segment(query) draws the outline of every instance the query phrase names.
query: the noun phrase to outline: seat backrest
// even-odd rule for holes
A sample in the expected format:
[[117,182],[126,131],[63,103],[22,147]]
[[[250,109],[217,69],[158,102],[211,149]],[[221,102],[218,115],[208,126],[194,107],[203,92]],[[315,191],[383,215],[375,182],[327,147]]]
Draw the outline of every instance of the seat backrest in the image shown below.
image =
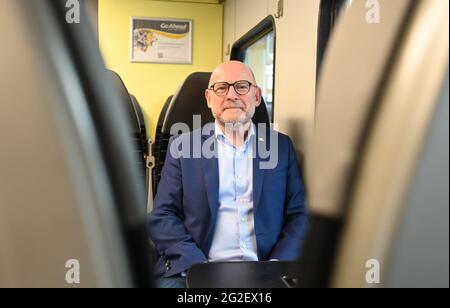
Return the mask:
[[162,133],[170,133],[171,126],[177,123],[184,123],[188,125],[191,132],[194,129],[193,124],[193,115],[201,115],[201,126],[214,121],[214,119],[209,108],[208,107],[204,93],[208,86],[211,73],[203,72],[196,72],[187,77],[187,78],[174,96],[168,108],[164,121],[162,129]]
[[132,136],[131,136],[133,145],[135,148],[135,157],[138,168],[139,174],[142,180],[143,185],[145,185],[146,170],[145,155],[147,147],[146,144],[147,143],[145,135],[145,124],[143,115],[140,107],[136,99],[131,96],[128,91],[124,83],[119,75],[115,71],[110,71],[114,84],[119,92],[120,94],[120,99],[123,103],[127,112],[127,116],[132,124]]
[[167,111],[174,96],[172,95],[168,97],[165,103],[158,119],[157,127],[161,130],[160,131],[162,130],[162,125],[163,127],[164,122],[167,112]]
[[133,94],[130,94],[130,96],[135,113],[136,118],[140,133],[141,145],[142,148],[145,156],[146,154],[150,154],[148,148],[148,139],[146,134],[146,130],[145,119],[141,108],[139,103],[136,98]]
[[154,142],[152,148],[152,154],[155,158],[155,166],[152,171],[152,175],[154,198],[156,193],[157,185],[161,176],[160,171],[163,167],[159,168],[156,166],[165,162],[160,162],[158,152],[159,154],[160,142],[161,144],[162,129],[164,122],[165,117],[170,104],[173,98],[172,94],[166,101],[160,114],[157,125],[156,130]]
[[[65,1],[0,1],[0,39],[5,42],[11,35],[10,28],[18,35],[3,46],[0,61],[0,71],[8,73],[8,78],[0,79],[0,130],[2,134],[2,149],[0,156],[0,288],[45,288],[50,287],[111,288],[148,287],[152,285],[153,278],[146,226],[145,196],[138,177],[130,141],[132,123],[127,119],[121,96],[112,82],[111,73],[106,70],[90,22],[81,22],[75,26],[66,22],[65,14],[67,10]],[[86,9],[79,9],[80,20],[88,20]]]
[[[156,176],[154,177],[155,185],[155,193],[160,178],[166,155],[169,141],[171,134],[170,130],[174,124],[183,123],[189,127],[189,132],[194,130],[193,116],[197,115],[201,115],[201,127],[207,124],[215,121],[215,120],[208,106],[204,93],[208,86],[210,78],[212,73],[208,72],[197,72],[190,75],[181,86],[171,101],[167,111],[161,131],[160,140],[154,141],[158,143],[158,151],[155,156],[157,163],[155,169]],[[270,120],[264,100],[260,106],[256,108],[253,120],[254,124],[264,124],[270,128]]]

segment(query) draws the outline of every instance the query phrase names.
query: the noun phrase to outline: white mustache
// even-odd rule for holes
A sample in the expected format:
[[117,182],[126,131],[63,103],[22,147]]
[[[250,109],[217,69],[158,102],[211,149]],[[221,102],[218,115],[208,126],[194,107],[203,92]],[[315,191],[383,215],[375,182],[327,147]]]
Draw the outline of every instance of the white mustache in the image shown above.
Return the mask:
[[223,111],[230,109],[240,109],[244,111],[245,109],[244,107],[240,106],[229,106],[222,109],[225,110]]

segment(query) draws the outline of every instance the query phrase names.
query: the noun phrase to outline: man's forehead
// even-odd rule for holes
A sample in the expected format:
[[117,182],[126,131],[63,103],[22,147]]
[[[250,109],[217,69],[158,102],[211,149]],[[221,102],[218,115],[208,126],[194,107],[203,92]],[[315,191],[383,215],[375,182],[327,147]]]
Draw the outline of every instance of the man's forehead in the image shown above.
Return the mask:
[[211,77],[211,82],[224,81],[228,81],[228,79],[239,79],[252,81],[254,82],[253,74],[249,68],[243,64],[229,63],[225,63],[218,67],[213,73]]

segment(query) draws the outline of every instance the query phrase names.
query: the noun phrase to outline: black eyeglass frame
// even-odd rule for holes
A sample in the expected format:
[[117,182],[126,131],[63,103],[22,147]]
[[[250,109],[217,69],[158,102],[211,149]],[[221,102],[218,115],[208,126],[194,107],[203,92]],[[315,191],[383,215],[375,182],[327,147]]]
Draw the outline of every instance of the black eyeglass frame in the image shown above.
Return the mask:
[[[240,80],[233,83],[223,82],[219,82],[215,83],[208,88],[208,89],[213,91],[216,95],[222,97],[227,95],[229,91],[231,86],[234,88],[235,92],[239,95],[245,95],[249,93],[251,89],[252,86],[256,88],[258,88],[258,86],[247,80]],[[248,89],[250,89],[245,93],[239,93],[235,86],[239,83],[243,83],[242,82],[248,83],[249,87]],[[214,88],[214,87],[219,84],[228,85],[228,88],[226,92],[222,94],[218,94]]]

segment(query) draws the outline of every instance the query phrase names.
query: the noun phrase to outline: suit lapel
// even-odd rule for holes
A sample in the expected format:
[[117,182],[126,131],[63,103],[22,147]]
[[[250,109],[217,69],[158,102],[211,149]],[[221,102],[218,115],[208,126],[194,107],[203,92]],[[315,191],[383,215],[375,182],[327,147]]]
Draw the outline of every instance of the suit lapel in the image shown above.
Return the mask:
[[[212,218],[212,223],[215,224],[216,219],[219,206],[219,172],[217,154],[212,158],[206,158],[202,154],[202,164],[205,186],[208,197],[209,205],[211,210]],[[203,143],[210,138],[215,136],[203,136]],[[214,143],[214,148],[213,150],[215,154],[217,150],[217,144]]]
[[264,135],[257,129],[256,132],[254,145],[253,152],[254,150],[253,169],[253,193],[254,213],[256,214],[259,206],[261,197],[265,174],[265,170],[260,168],[261,158],[260,154],[258,149],[266,146],[267,141]]

